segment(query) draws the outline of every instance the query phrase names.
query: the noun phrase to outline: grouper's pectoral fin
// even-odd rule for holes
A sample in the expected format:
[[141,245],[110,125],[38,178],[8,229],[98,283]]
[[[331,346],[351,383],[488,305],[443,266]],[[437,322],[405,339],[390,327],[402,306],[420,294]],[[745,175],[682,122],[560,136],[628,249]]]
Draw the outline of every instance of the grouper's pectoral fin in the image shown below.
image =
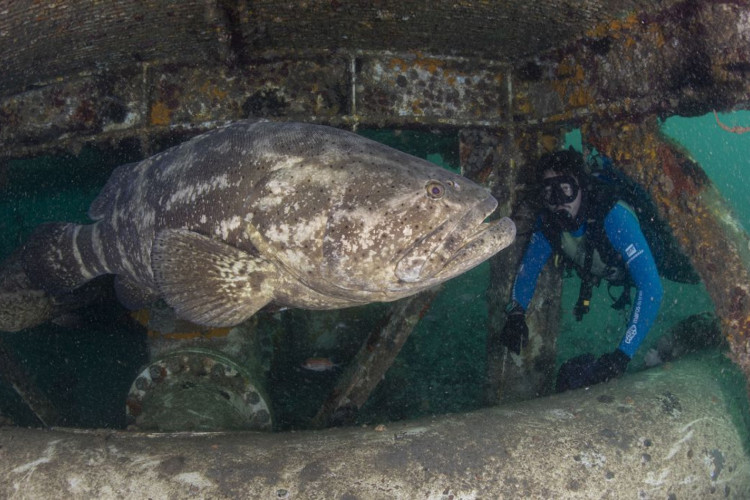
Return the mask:
[[262,258],[256,257],[224,243],[187,230],[164,230],[157,235],[152,250],[152,267],[157,285],[165,301],[174,309],[179,317],[201,325],[212,326],[233,326],[245,320],[273,299],[273,285],[278,276],[277,267]]

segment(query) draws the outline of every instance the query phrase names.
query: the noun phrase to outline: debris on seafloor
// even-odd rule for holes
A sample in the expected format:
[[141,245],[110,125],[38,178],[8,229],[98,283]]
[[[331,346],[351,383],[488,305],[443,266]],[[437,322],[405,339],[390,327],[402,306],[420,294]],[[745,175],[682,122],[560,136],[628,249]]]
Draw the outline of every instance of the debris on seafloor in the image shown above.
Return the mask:
[[[42,392],[38,390],[24,370],[12,351],[0,340],[0,379],[4,379],[14,390],[43,425],[49,427],[56,425],[59,419],[58,412],[50,400]],[[0,413],[0,426],[3,425],[4,418]]]

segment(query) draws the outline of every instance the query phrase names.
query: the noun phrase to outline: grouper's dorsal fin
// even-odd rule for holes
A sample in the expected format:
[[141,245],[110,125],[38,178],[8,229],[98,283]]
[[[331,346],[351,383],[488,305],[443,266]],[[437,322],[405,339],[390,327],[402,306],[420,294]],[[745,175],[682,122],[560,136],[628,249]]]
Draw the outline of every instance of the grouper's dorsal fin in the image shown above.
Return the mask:
[[247,319],[273,299],[273,285],[278,276],[277,268],[273,264],[221,242],[187,230],[163,230],[156,237],[152,251],[152,267],[157,285],[164,299],[176,312],[179,317],[201,325],[223,327],[236,325]]
[[125,179],[132,171],[137,162],[133,163],[122,165],[114,169],[107,182],[89,207],[88,214],[89,218],[96,221],[105,217],[112,209],[117,198],[117,194],[123,187],[129,185]]

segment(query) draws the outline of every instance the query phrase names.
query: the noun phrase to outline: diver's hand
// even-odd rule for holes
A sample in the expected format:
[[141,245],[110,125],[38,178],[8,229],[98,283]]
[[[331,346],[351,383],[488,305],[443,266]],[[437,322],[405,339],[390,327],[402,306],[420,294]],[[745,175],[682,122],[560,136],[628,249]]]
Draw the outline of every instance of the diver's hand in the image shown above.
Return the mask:
[[597,359],[595,370],[601,380],[599,381],[605,381],[619,377],[624,373],[630,360],[630,359],[624,352],[619,349],[615,349],[613,352],[604,354]]
[[557,392],[581,388],[607,381],[622,375],[625,371],[630,358],[618,348],[611,353],[606,353],[597,359],[591,354],[584,354],[571,359],[563,363],[558,373],[556,388]]
[[500,343],[516,354],[520,354],[521,350],[528,342],[529,332],[525,318],[525,312],[519,304],[513,304],[507,314],[507,319],[499,338]]

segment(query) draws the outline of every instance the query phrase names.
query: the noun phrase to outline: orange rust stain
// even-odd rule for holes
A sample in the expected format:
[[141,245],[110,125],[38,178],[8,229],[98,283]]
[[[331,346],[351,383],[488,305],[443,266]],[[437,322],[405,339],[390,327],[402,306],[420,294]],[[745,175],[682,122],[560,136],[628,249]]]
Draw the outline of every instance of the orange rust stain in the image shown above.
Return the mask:
[[575,61],[571,58],[567,58],[558,64],[556,73],[557,78],[562,79],[573,78],[576,73],[576,66],[578,66]]
[[629,14],[625,20],[623,24],[623,27],[628,29],[632,29],[636,27],[640,24],[640,21],[637,15],[633,12],[633,13]]
[[595,101],[586,88],[582,87],[575,87],[570,93],[568,101],[571,107],[586,107],[591,104],[595,104]]
[[210,82],[206,82],[200,87],[201,92],[209,96],[210,97],[222,100],[228,96],[229,92],[220,88],[216,85]]
[[613,20],[608,24],[607,29],[607,35],[613,38],[619,39],[621,36],[621,32],[623,28],[623,23],[619,20]]
[[149,329],[147,333],[150,338],[160,338],[172,340],[186,340],[200,338],[219,338],[227,336],[231,328],[215,328],[207,331],[174,332],[168,333],[164,333]]
[[551,135],[543,135],[539,138],[539,142],[542,146],[546,152],[551,152],[556,151],[559,147],[559,138],[555,136]]
[[567,58],[559,63],[556,69],[557,79],[551,82],[552,89],[558,94],[563,101],[567,103],[569,109],[556,118],[563,118],[567,114],[571,114],[575,108],[588,107],[596,104],[596,99],[591,89],[586,83],[586,73],[584,67],[573,58]]
[[677,193],[685,193],[691,196],[698,194],[699,190],[691,179],[686,175],[674,154],[670,148],[664,145],[659,145],[656,150],[659,159],[664,173],[672,182]]
[[440,61],[436,59],[422,59],[415,61],[415,65],[417,65],[429,72],[430,74],[435,75],[441,67],[442,65]]
[[160,101],[158,101],[152,105],[150,112],[150,121],[151,125],[160,126],[169,125],[171,121],[171,116],[172,112],[166,104]]
[[228,327],[224,327],[222,328],[213,328],[207,332],[203,334],[204,337],[209,338],[215,338],[224,337],[228,335],[232,328]]
[[480,184],[485,184],[489,178],[493,171],[493,165],[488,166],[483,168],[478,172],[474,176],[474,181]]
[[657,49],[662,49],[666,42],[664,35],[659,25],[655,23],[650,23],[647,29],[647,32],[653,41],[654,44]]
[[150,317],[150,313],[149,309],[139,309],[141,310],[131,312],[130,315],[134,320],[143,326],[147,326]]
[[421,115],[425,113],[421,107],[421,100],[417,99],[416,99],[412,102],[411,106],[412,112],[416,115]]
[[525,115],[530,115],[533,111],[533,107],[531,101],[525,96],[518,96],[514,99],[516,112]]
[[607,33],[609,29],[607,24],[598,24],[593,27],[586,32],[586,35],[591,38],[603,38]]
[[390,61],[390,69],[397,69],[400,71],[405,71],[408,69],[409,65],[404,59],[398,58],[392,58]]
[[611,21],[599,24],[588,30],[586,35],[596,38],[601,38],[607,36],[617,39],[621,38],[624,33],[636,29],[641,23],[638,17],[635,13],[632,13],[622,20],[616,19]]
[[585,73],[582,65],[578,64],[576,64],[574,72],[574,75],[571,80],[577,83],[583,82],[585,78]]
[[[147,335],[152,338],[162,338],[175,340],[179,340],[199,338],[212,338],[227,336],[231,328],[227,327],[223,328],[203,329],[187,331],[178,331],[165,333],[150,329],[147,330]],[[130,315],[135,321],[144,326],[148,327],[150,316],[150,310],[147,308],[131,312]]]
[[126,405],[130,411],[130,414],[136,417],[140,416],[143,410],[143,407],[141,402],[134,398],[128,398],[126,401]]

